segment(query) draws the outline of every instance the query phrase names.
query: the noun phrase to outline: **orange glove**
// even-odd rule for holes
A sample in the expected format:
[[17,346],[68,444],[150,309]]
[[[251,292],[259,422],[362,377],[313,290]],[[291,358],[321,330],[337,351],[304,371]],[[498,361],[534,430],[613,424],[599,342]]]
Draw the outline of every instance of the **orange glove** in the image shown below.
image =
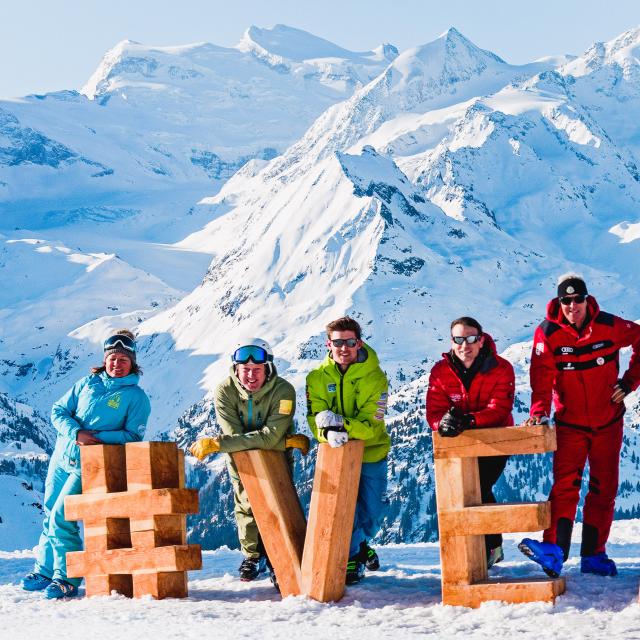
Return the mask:
[[191,446],[189,450],[191,454],[200,460],[202,460],[209,455],[220,451],[220,444],[217,438],[203,438],[198,440]]
[[302,434],[292,434],[285,437],[285,447],[288,449],[299,449],[304,457],[308,454],[310,446],[310,441],[308,437]]

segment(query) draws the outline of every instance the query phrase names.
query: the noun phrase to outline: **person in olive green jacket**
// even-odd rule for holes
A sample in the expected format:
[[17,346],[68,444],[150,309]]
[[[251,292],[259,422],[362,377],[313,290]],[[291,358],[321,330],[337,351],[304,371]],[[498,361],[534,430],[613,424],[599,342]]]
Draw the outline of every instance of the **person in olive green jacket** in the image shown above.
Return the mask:
[[384,421],[388,395],[388,382],[374,350],[362,341],[360,325],[351,317],[344,317],[330,323],[326,326],[328,354],[320,366],[309,373],[306,380],[307,402],[307,419],[313,434],[319,442],[335,447],[343,446],[349,439],[365,440],[364,453],[346,577],[347,585],[361,581],[365,567],[376,571],[379,567],[378,555],[367,543],[378,531],[386,510],[387,456],[390,449],[390,440]]
[[[216,388],[214,399],[217,421],[223,433],[217,437],[199,439],[190,449],[191,453],[201,460],[209,454],[219,452],[230,453],[252,449],[284,450],[298,447],[305,455],[308,451],[309,443],[307,436],[293,434],[293,418],[295,410],[295,390],[291,384],[277,375],[270,345],[258,337],[237,348],[232,357],[233,365],[229,376]],[[255,579],[266,570],[268,562],[251,507],[232,457],[228,454],[226,463],[234,491],[235,514],[241,550],[245,557],[239,568],[240,580],[250,581]],[[287,459],[292,472],[293,459],[287,450]],[[276,583],[272,572],[272,580]]]

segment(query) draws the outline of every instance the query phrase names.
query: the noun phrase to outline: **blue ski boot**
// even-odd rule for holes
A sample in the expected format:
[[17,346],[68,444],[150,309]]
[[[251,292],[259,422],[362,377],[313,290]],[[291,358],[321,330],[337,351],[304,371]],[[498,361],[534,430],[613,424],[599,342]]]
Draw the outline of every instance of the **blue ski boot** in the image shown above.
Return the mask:
[[78,587],[62,579],[53,579],[43,592],[46,599],[56,599],[69,598],[78,596]]
[[23,577],[20,582],[22,589],[29,591],[40,591],[46,589],[52,581],[50,578],[38,573],[32,572]]
[[540,542],[530,538],[524,538],[518,546],[519,550],[530,559],[539,564],[547,575],[553,578],[558,578],[561,572],[564,560],[564,554],[561,547],[553,543]]
[[606,555],[605,551],[591,556],[585,556],[581,558],[581,573],[590,573],[602,576],[616,576],[618,572],[615,562]]

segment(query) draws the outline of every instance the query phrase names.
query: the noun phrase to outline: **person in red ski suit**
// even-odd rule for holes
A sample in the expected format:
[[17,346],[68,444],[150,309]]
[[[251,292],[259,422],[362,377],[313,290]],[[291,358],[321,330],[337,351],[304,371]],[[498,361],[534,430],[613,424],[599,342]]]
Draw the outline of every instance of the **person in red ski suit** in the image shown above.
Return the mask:
[[[495,344],[490,335],[483,333],[481,325],[473,318],[463,317],[451,322],[451,351],[443,354],[443,358],[435,364],[431,371],[426,399],[427,423],[445,437],[458,436],[464,429],[509,426],[514,424],[512,413],[515,381],[513,367],[508,361],[497,355]],[[508,460],[508,455],[478,458],[482,503],[496,503],[492,489],[502,473]],[[500,534],[485,535],[487,562],[489,568],[503,559],[502,538]]]
[[[640,385],[640,325],[600,310],[596,299],[588,293],[584,280],[573,273],[560,277],[556,297],[548,303],[546,318],[535,331],[531,360],[530,377],[532,393],[529,424],[548,423],[553,399],[557,437],[557,448],[553,460],[554,481],[549,499],[551,503],[551,526],[544,532],[543,543],[524,539],[520,549],[535,561],[540,563],[549,575],[558,574],[569,555],[571,536],[585,464],[589,461],[589,485],[584,507],[581,553],[581,572],[602,575],[616,575],[615,562],[607,557],[605,548],[613,518],[615,499],[618,487],[619,457],[623,433],[624,397]],[[632,345],[632,355],[628,370],[619,376],[619,350]],[[548,555],[557,558],[559,562],[549,561]]]

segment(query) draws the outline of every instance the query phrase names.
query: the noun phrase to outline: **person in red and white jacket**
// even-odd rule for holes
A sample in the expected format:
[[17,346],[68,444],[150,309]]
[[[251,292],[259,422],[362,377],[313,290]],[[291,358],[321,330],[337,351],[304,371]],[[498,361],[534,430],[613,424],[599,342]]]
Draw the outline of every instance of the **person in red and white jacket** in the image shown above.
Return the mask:
[[[510,426],[514,424],[512,413],[515,381],[513,367],[508,361],[497,355],[495,344],[491,336],[483,332],[480,323],[471,317],[460,317],[451,323],[451,349],[431,370],[426,399],[427,422],[433,430],[437,430],[443,437],[455,437],[466,429],[475,428]],[[479,457],[479,467],[482,503],[496,503],[492,489],[502,473],[509,456]],[[500,534],[485,535],[488,568],[503,559],[502,538]]]
[[[640,385],[640,325],[600,310],[595,298],[589,294],[584,279],[576,274],[565,274],[558,280],[557,297],[548,302],[546,318],[535,331],[531,361],[530,376],[532,395],[529,424],[548,423],[553,399],[558,446],[553,459],[554,481],[549,499],[551,503],[551,526],[544,532],[543,543],[528,539],[523,540],[520,547],[523,552],[541,565],[548,575],[559,575],[563,563],[569,556],[571,538],[585,463],[589,461],[589,488],[584,507],[581,553],[581,572],[602,575],[617,575],[616,563],[607,557],[605,549],[614,513],[614,504],[618,486],[619,458],[623,432],[624,397]],[[628,370],[621,376],[619,370],[619,350],[632,345],[632,354]]]

